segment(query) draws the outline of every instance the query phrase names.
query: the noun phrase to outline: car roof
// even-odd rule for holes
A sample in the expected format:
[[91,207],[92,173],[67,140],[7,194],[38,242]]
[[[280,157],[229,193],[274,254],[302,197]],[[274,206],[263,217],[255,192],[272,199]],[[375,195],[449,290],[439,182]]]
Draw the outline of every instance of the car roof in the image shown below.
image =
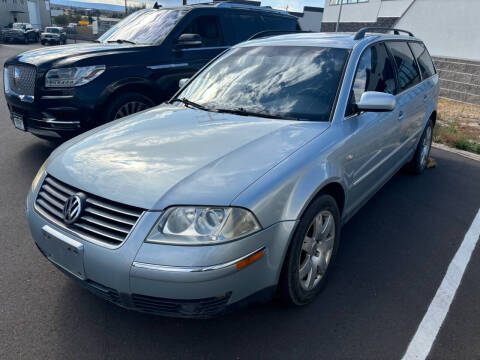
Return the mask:
[[237,47],[250,46],[304,46],[327,47],[350,49],[354,48],[357,44],[362,43],[368,44],[379,39],[386,40],[420,41],[421,40],[413,36],[409,36],[388,34],[367,34],[364,38],[356,40],[355,37],[355,33],[313,33],[296,33],[271,36],[248,41],[237,45]]
[[245,4],[240,3],[220,2],[214,3],[201,3],[193,4],[185,6],[177,7],[162,7],[157,10],[176,10],[183,9],[192,10],[201,8],[205,9],[208,8],[225,9],[233,11],[243,10],[244,11],[248,11],[261,12],[266,15],[275,15],[287,17],[291,18],[296,19],[297,17],[284,10],[274,9],[270,7],[266,6],[262,6]]

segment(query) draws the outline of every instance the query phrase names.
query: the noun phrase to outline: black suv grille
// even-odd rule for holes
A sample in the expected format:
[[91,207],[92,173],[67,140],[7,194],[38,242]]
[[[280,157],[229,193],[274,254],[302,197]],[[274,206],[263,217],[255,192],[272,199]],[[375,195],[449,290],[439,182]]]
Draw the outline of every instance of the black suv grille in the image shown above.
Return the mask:
[[36,69],[34,66],[18,64],[13,65],[9,65],[7,68],[7,76],[9,84],[10,89],[14,91],[16,94],[23,95],[34,96],[35,86],[36,73]]
[[[113,247],[119,246],[126,238],[143,212],[144,210],[110,201],[102,198],[91,195],[76,189],[48,175],[47,175],[38,194],[36,201],[36,209],[59,225],[67,228],[88,241],[99,242],[108,246]],[[77,222],[70,225],[66,225],[63,220],[63,208],[68,197],[77,193],[83,193],[86,197],[86,205],[82,215]]]

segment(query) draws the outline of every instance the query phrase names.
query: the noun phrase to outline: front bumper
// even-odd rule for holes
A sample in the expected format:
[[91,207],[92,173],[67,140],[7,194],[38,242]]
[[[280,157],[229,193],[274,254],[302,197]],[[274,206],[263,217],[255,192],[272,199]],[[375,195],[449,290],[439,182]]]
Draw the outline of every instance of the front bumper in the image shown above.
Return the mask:
[[37,71],[35,81],[35,89],[34,96],[23,96],[5,87],[5,96],[8,108],[11,114],[15,113],[23,117],[25,130],[41,137],[54,138],[70,138],[99,125],[95,123],[99,117],[96,108],[98,100],[101,95],[101,89],[95,84],[88,84],[84,86],[75,88],[44,88],[44,74]]
[[[98,295],[123,307],[139,311],[169,316],[202,318],[217,315],[246,301],[257,294],[268,297],[275,288],[279,278],[283,261],[295,221],[281,222],[248,237],[234,242],[212,246],[176,246],[144,243],[144,239],[158,218],[159,212],[146,212],[121,246],[115,249],[111,249],[86,241],[68,230],[57,227],[37,213],[33,206],[33,193],[27,199],[27,217],[35,243],[46,257],[55,250],[42,233],[42,228],[47,226],[83,245],[83,263],[84,275],[81,279],[69,274],[84,286]],[[234,261],[263,248],[263,255],[258,261],[238,271]]]

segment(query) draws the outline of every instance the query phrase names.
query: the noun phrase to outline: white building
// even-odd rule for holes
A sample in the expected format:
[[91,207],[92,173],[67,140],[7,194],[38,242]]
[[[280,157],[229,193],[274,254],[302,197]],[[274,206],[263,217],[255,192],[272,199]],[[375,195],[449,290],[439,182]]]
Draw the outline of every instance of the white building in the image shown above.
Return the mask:
[[22,22],[31,23],[33,27],[40,29],[45,27],[51,25],[50,12],[50,0],[0,0],[0,28],[5,27],[14,22]]
[[317,32],[321,31],[321,27],[324,9],[320,7],[305,6],[303,9],[303,12],[289,12],[293,15],[298,16],[298,22],[300,26],[303,31],[312,31]]
[[354,31],[366,26],[394,27],[411,31],[425,42],[430,52],[434,56],[441,80],[442,96],[470,103],[480,104],[480,0],[326,0],[322,25],[322,31],[332,32],[336,30],[338,20],[338,31]]

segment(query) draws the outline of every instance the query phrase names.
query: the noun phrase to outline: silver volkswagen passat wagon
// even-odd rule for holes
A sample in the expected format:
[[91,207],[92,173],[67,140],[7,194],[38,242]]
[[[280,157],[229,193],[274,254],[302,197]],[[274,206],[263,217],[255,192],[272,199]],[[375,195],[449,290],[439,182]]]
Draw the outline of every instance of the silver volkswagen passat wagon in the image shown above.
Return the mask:
[[100,127],[73,139],[57,148],[43,165],[34,180],[27,201],[27,215],[33,237],[40,251],[55,265],[94,293],[123,307],[161,315],[193,317],[209,317],[254,300],[269,299],[275,291],[288,303],[302,305],[311,302],[324,285],[338,250],[341,227],[366,201],[406,163],[418,174],[424,170],[429,155],[436,115],[439,80],[431,58],[422,42],[411,34],[374,34],[372,29],[363,29],[355,34],[302,33],[263,38],[239,44],[215,59],[186,83],[170,102]]

